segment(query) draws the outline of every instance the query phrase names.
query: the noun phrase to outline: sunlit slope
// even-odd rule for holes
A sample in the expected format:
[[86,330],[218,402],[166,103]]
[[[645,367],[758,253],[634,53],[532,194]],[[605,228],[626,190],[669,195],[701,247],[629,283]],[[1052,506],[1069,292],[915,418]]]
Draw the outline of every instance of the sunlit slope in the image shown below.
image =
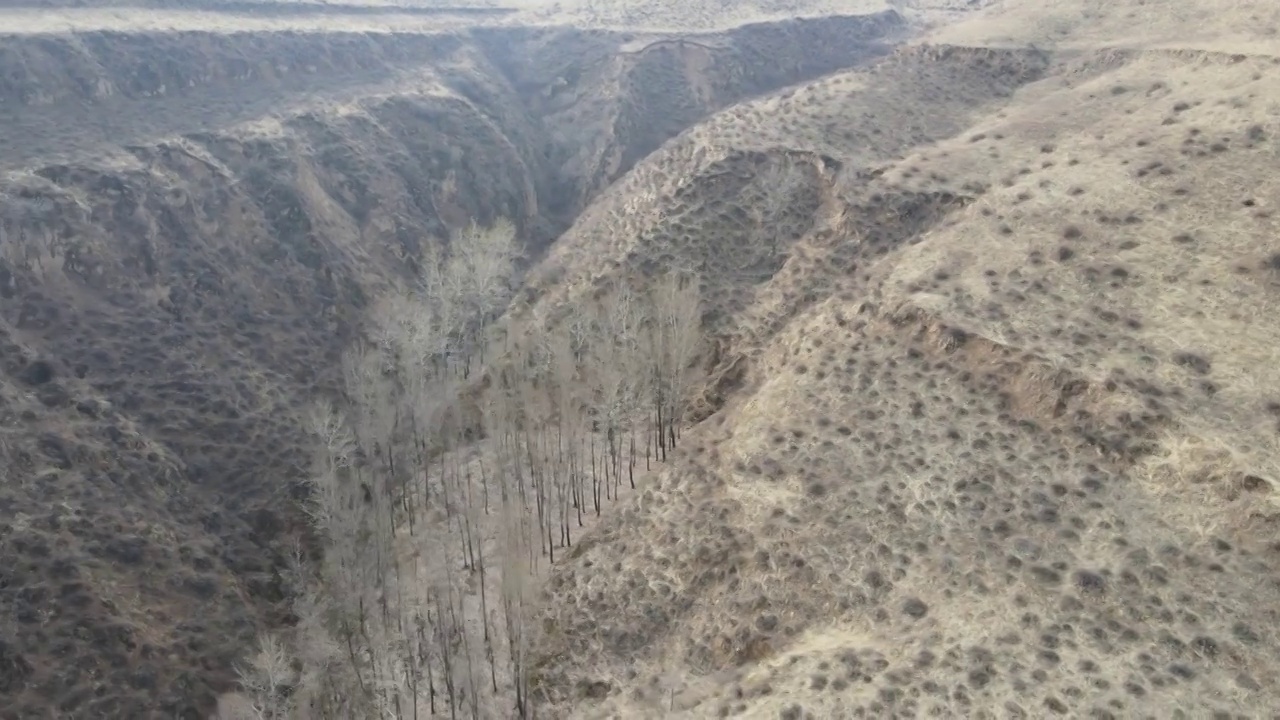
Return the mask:
[[[1047,60],[1004,87],[985,85],[1012,57],[987,50],[935,50],[936,63],[894,77],[883,66],[811,84],[762,103],[772,121],[747,125],[751,105],[729,110],[668,144],[587,211],[546,266],[544,303],[668,265],[700,269],[707,277],[714,350],[704,419],[684,440],[685,454],[552,577],[540,656],[542,687],[578,716],[694,717],[1085,716],[1254,716],[1276,706],[1275,610],[1280,604],[1271,549],[1280,466],[1279,350],[1280,253],[1273,210],[1280,87],[1267,5],[1236,2],[1214,14],[1181,4],[1155,19],[1137,2],[1097,9],[1011,2],[931,38],[961,45],[1043,48]],[[809,223],[785,224],[779,246],[753,222],[772,196],[767,187],[792,191]],[[730,268],[729,262],[759,257],[764,246],[772,264]],[[701,196],[717,221],[693,222]],[[977,64],[982,78],[955,73]]]

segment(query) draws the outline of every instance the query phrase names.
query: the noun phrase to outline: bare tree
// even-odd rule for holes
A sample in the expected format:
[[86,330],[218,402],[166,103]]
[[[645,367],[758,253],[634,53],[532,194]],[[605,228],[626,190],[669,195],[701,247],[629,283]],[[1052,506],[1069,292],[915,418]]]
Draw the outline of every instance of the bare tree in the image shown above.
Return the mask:
[[443,324],[447,329],[464,376],[469,376],[471,359],[483,355],[482,341],[489,323],[511,298],[515,274],[515,264],[520,255],[514,226],[508,221],[502,219],[487,229],[472,223],[452,238],[447,256],[436,252],[424,266],[422,278],[422,292],[435,310],[448,315]]
[[539,567],[572,545],[588,509],[599,514],[625,482],[635,487],[636,430],[664,456],[674,446],[700,327],[698,288],[692,277],[672,275],[643,290],[622,283],[554,320],[542,315],[517,327],[499,320],[514,286],[517,243],[509,222],[487,228],[470,225],[443,248],[429,251],[416,286],[379,302],[367,337],[343,358],[344,397],[315,405],[308,419],[317,447],[307,511],[324,551],[305,561],[299,551],[291,579],[296,626],[290,643],[266,640],[242,682],[261,720],[293,711],[306,718],[494,718],[505,701],[521,719],[534,716],[529,687],[530,614]]
[[677,439],[676,430],[685,408],[689,367],[701,337],[701,315],[700,294],[696,277],[689,274],[671,273],[656,282],[649,294],[652,311],[648,322],[647,349],[652,369],[655,409],[658,416],[658,447],[664,460],[668,450],[674,446]]
[[275,635],[260,635],[258,650],[246,666],[237,667],[241,685],[249,699],[247,706],[237,711],[245,714],[246,720],[283,720],[290,716],[290,706],[287,696],[296,679],[292,667],[291,659],[284,645]]
[[782,233],[788,224],[784,220],[784,215],[792,209],[806,183],[806,169],[803,163],[785,155],[776,159],[770,159],[757,175],[754,184],[759,196],[749,204],[748,212],[758,232],[766,239],[764,258],[747,254],[740,259],[741,263],[736,269],[740,271],[746,271],[759,264],[771,264],[776,257],[782,253],[782,247],[785,240]]

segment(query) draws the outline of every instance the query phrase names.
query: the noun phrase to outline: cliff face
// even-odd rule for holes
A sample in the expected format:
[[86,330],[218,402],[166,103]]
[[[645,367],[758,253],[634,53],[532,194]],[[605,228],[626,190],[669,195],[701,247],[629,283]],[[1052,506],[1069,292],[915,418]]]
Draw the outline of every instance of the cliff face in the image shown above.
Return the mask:
[[886,15],[813,24],[798,22],[693,39],[641,38],[559,29],[493,29],[461,33],[109,32],[0,37],[0,144],[0,450],[0,515],[13,519],[0,538],[0,717],[201,717],[213,696],[233,683],[231,667],[263,625],[287,622],[279,570],[301,523],[288,508],[311,457],[298,412],[312,399],[336,390],[342,352],[359,333],[368,302],[411,277],[422,249],[472,219],[511,218],[535,250],[549,243],[599,190],[685,125],[741,97],[855,63],[875,53],[899,20]]

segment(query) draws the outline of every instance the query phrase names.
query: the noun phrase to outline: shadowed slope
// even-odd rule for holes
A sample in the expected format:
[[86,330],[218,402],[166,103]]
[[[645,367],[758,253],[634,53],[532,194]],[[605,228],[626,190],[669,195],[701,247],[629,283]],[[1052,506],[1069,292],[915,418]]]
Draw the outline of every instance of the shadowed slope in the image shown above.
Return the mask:
[[[594,194],[671,133],[731,101],[865,60],[902,25],[894,14],[700,36],[690,45],[655,35],[636,48],[620,34],[559,28],[447,31],[371,17],[308,19],[181,16],[193,32],[178,35],[121,14],[102,19],[71,12],[61,18],[93,30],[42,34],[25,25],[0,38],[5,125],[0,200],[0,515],[0,615],[0,717],[201,717],[234,681],[233,667],[258,632],[290,623],[286,558],[303,532],[294,502],[313,451],[298,410],[340,388],[340,354],[367,329],[366,308],[410,279],[427,248],[469,222],[509,218],[532,250],[543,248]],[[765,53],[783,64],[753,72]]]

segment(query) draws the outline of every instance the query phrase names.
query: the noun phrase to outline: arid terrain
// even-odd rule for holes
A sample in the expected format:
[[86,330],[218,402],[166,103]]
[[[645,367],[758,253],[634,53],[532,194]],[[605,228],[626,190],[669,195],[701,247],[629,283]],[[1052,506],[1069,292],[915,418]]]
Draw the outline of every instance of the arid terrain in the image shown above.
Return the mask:
[[[302,418],[317,399],[344,400],[344,353],[374,332],[371,313],[412,284],[435,250],[470,222],[511,221],[529,265],[501,327],[565,329],[619,288],[648,287],[673,270],[697,277],[701,326],[676,448],[617,496],[538,572],[527,621],[528,694],[538,717],[1041,717],[1264,718],[1280,709],[1280,218],[1280,8],[1264,0],[873,2],[266,3],[0,2],[0,718],[208,718],[262,635],[296,625],[288,556],[309,538],[306,507],[317,447]],[[512,690],[494,673],[492,699],[467,701],[474,717],[503,716]],[[501,442],[485,427],[455,467],[483,462]],[[503,535],[477,520],[481,549]],[[492,388],[496,368],[473,382]]]

